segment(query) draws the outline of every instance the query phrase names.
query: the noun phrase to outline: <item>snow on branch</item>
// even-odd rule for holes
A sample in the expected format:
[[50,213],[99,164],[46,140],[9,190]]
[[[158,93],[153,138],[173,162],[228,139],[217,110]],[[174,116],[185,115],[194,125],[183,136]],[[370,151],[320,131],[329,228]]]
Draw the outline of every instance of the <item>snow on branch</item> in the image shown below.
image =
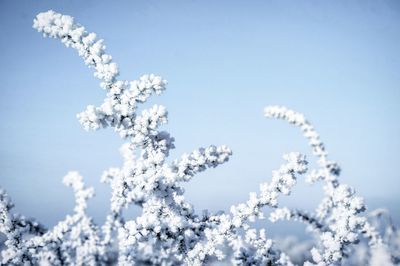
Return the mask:
[[[294,152],[284,155],[284,163],[273,172],[270,180],[261,184],[258,193],[252,192],[246,202],[232,206],[229,212],[210,212],[196,213],[192,205],[185,200],[182,183],[190,181],[196,174],[227,162],[233,152],[225,145],[200,148],[169,163],[165,162],[170,150],[175,148],[174,139],[168,132],[160,130],[161,126],[167,123],[167,109],[159,104],[138,112],[138,107],[153,95],[159,95],[166,89],[167,81],[154,74],[144,75],[133,81],[118,80],[118,66],[106,52],[104,42],[94,34],[87,31],[71,17],[50,11],[38,14],[32,26],[45,36],[59,39],[68,47],[74,48],[89,67],[95,70],[94,76],[101,80],[100,86],[106,91],[105,99],[99,107],[90,105],[77,116],[85,131],[111,127],[127,141],[120,150],[125,161],[121,167],[114,167],[104,172],[100,180],[111,187],[111,195],[109,209],[104,224],[98,226],[86,212],[88,201],[94,194],[94,189],[85,187],[82,177],[76,172],[70,172],[63,179],[65,185],[72,187],[75,197],[75,210],[52,228],[47,229],[38,223],[14,212],[10,197],[0,189],[0,233],[6,237],[0,258],[3,265],[208,265],[225,261],[235,265],[291,265],[295,263],[307,265],[349,265],[370,263],[375,266],[382,262],[387,265],[400,263],[399,253],[400,234],[385,211],[376,211],[369,215],[365,214],[366,206],[353,188],[339,182],[340,168],[336,162],[328,160],[328,153],[316,130],[302,114],[281,106],[266,107],[265,112],[266,117],[281,119],[299,127],[309,142],[312,152],[317,158],[318,168],[308,170],[306,157],[302,153]],[[314,240],[309,252],[299,262],[288,256],[294,252],[283,250],[268,234],[267,228],[256,230],[251,222],[263,219],[265,206],[273,209],[268,218],[272,223],[284,220],[299,221],[308,225]],[[280,197],[290,196],[302,174],[308,183],[323,182],[324,196],[315,212],[287,208],[279,203]],[[141,208],[141,213],[133,219],[127,218],[123,211],[131,206]],[[360,253],[364,247],[368,252]]]

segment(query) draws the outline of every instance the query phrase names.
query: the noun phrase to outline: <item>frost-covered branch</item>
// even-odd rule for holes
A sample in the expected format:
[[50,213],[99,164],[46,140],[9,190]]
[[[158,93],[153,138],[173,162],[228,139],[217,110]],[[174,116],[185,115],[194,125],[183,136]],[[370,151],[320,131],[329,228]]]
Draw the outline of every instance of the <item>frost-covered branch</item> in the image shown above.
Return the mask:
[[[287,209],[282,209],[277,212],[272,214],[271,219],[274,221],[285,218],[288,219],[293,218],[307,223],[313,226],[320,235],[320,248],[314,247],[311,252],[314,262],[320,265],[328,265],[338,263],[344,258],[349,256],[350,248],[352,245],[358,243],[361,234],[369,239],[369,243],[373,248],[382,245],[382,240],[380,236],[372,226],[368,222],[365,216],[360,215],[365,211],[365,206],[362,198],[355,195],[355,190],[346,185],[340,184],[338,177],[340,174],[340,166],[336,163],[327,159],[328,154],[323,143],[320,139],[319,135],[311,124],[305,118],[303,114],[296,112],[285,107],[275,106],[271,106],[264,109],[266,117],[275,118],[285,120],[301,129],[304,135],[309,141],[313,153],[318,159],[319,169],[313,170],[306,178],[307,182],[312,183],[319,181],[325,181],[324,189],[325,195],[316,211],[316,217],[309,216],[303,213],[299,216],[295,211]],[[319,232],[322,227],[326,228],[323,232]],[[280,218],[278,214],[282,214]]]
[[[168,112],[164,106],[156,105],[138,112],[140,104],[144,103],[153,95],[160,95],[165,89],[168,82],[155,74],[143,75],[138,80],[128,81],[118,80],[118,66],[106,52],[104,42],[75,22],[72,17],[51,11],[37,14],[33,27],[46,36],[59,39],[68,47],[73,47],[101,81],[101,87],[106,90],[105,99],[99,107],[91,105],[76,116],[85,130],[94,130],[111,127],[127,141],[120,150],[125,161],[121,167],[114,167],[104,172],[100,180],[111,187],[110,209],[103,225],[96,225],[86,212],[88,201],[94,194],[94,189],[85,187],[82,177],[76,172],[70,172],[63,179],[65,185],[72,187],[75,197],[75,211],[52,228],[47,229],[35,221],[13,212],[13,205],[5,192],[0,189],[0,231],[7,239],[1,254],[1,265],[205,265],[223,261],[236,265],[294,265],[286,250],[281,250],[276,242],[267,236],[268,227],[257,231],[250,223],[264,218],[264,206],[273,209],[269,216],[270,221],[290,220],[303,222],[311,228],[316,238],[309,255],[303,255],[305,265],[326,265],[351,264],[354,252],[365,246],[368,251],[362,261],[399,263],[399,232],[390,220],[383,233],[378,230],[385,212],[375,211],[370,218],[364,214],[365,206],[362,198],[357,196],[352,188],[339,182],[340,168],[336,162],[328,160],[328,154],[317,132],[302,114],[281,106],[266,107],[265,116],[285,120],[301,129],[318,161],[318,168],[309,170],[305,178],[308,183],[323,181],[325,196],[314,213],[280,206],[279,201],[281,195],[290,196],[300,176],[307,172],[307,162],[304,155],[294,152],[284,155],[285,163],[272,173],[272,179],[262,184],[258,193],[252,192],[246,202],[232,206],[229,213],[222,212],[198,214],[190,203],[185,200],[182,184],[191,180],[196,174],[227,162],[233,152],[225,145],[200,148],[171,161],[167,160],[171,149],[175,148],[174,139],[168,132],[160,130],[161,126],[167,123]],[[133,206],[140,209],[141,213],[132,219],[125,216],[125,210]]]

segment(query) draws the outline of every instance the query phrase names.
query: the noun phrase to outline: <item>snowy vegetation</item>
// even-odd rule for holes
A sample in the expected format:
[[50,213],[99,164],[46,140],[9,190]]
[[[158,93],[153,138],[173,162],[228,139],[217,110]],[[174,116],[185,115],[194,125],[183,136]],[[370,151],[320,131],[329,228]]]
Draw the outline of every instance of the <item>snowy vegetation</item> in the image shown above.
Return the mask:
[[[206,264],[263,265],[388,265],[400,263],[400,234],[392,222],[389,214],[383,208],[367,214],[363,200],[352,188],[339,182],[340,168],[336,162],[330,160],[324,145],[315,129],[302,114],[281,106],[265,107],[265,116],[283,120],[298,127],[308,141],[318,163],[318,169],[307,169],[307,159],[301,153],[293,152],[283,156],[284,163],[273,172],[269,181],[260,185],[259,191],[250,193],[248,201],[231,208],[229,213],[195,213],[193,206],[185,200],[182,185],[198,173],[227,162],[233,152],[226,146],[211,146],[198,149],[175,160],[171,163],[166,162],[170,149],[174,149],[174,138],[167,132],[158,129],[167,122],[167,109],[159,104],[138,113],[137,108],[154,94],[159,95],[166,89],[167,81],[153,74],[141,76],[137,81],[123,81],[117,79],[119,71],[111,56],[105,53],[105,47],[102,40],[97,39],[96,34],[87,32],[83,26],[75,23],[72,17],[49,11],[37,15],[33,27],[47,37],[58,38],[68,47],[76,49],[87,65],[95,70],[95,76],[102,81],[100,85],[106,92],[104,103],[97,107],[90,105],[77,116],[84,129],[89,130],[111,127],[126,141],[121,150],[125,163],[119,168],[112,168],[104,172],[101,181],[110,185],[112,192],[109,212],[103,225],[96,225],[86,212],[87,200],[94,196],[94,190],[85,186],[83,179],[77,172],[69,172],[62,181],[74,191],[76,204],[74,212],[52,228],[47,228],[32,219],[27,218],[12,211],[13,204],[5,191],[0,190],[0,232],[7,237],[1,255],[1,263],[7,265],[134,265],[202,265]],[[264,207],[273,209],[267,218],[273,222],[288,220],[305,223],[315,241],[299,242],[289,239],[278,246],[265,229],[258,230],[252,227],[253,220],[264,219]],[[282,196],[288,196],[302,175],[308,183],[323,182],[324,197],[314,213],[280,206],[279,201]],[[142,213],[134,219],[124,217],[123,210],[132,205],[140,206]]]

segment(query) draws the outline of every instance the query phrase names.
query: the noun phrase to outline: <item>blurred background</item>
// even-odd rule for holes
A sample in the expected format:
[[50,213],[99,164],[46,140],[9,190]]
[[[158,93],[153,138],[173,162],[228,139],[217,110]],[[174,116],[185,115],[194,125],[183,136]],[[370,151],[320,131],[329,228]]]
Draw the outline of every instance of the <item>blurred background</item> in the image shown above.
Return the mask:
[[[62,177],[70,170],[79,170],[88,185],[95,187],[97,196],[89,202],[89,213],[101,224],[109,208],[110,188],[99,181],[103,170],[121,165],[121,157],[118,150],[123,141],[110,129],[86,133],[75,118],[89,104],[100,105],[105,95],[91,69],[87,68],[74,50],[65,48],[58,40],[45,39],[31,27],[36,14],[50,9],[75,17],[76,21],[106,40],[107,51],[119,65],[122,79],[133,80],[146,73],[156,73],[169,81],[168,90],[161,96],[152,98],[144,107],[157,103],[168,107],[170,122],[164,128],[176,138],[176,149],[171,152],[170,160],[201,146],[226,144],[235,152],[228,163],[200,174],[186,185],[186,197],[197,209],[228,210],[231,205],[245,201],[250,191],[257,191],[260,183],[270,180],[272,170],[281,166],[283,153],[298,151],[307,154],[312,166],[315,160],[299,130],[283,122],[265,119],[262,110],[267,105],[285,105],[305,114],[320,133],[332,160],[336,160],[343,167],[341,181],[354,187],[359,195],[363,196],[369,208],[386,207],[391,211],[396,225],[400,222],[399,192],[400,108],[400,1],[243,1],[148,1],[23,1],[1,0],[0,5],[0,112],[2,117],[0,127],[0,186],[6,189],[16,205],[16,210],[51,226],[73,211],[74,203],[72,189],[62,186]],[[308,186],[301,179],[292,196],[282,198],[282,204],[310,210],[316,207],[322,196],[321,185]],[[281,224],[268,231],[278,235],[300,229]],[[133,208],[126,212],[134,217],[138,210]]]

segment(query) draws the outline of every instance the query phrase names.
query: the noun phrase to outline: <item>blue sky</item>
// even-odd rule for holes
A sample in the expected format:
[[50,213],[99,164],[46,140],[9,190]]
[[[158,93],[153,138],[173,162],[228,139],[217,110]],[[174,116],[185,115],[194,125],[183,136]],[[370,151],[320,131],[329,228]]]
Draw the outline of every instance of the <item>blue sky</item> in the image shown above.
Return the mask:
[[[66,48],[59,41],[45,39],[31,27],[35,14],[50,9],[73,16],[90,31],[105,39],[107,50],[119,65],[122,79],[135,79],[146,73],[159,74],[169,81],[168,89],[162,96],[151,99],[148,105],[156,103],[165,105],[169,111],[169,124],[165,127],[176,139],[177,149],[170,154],[173,159],[200,146],[226,144],[233,149],[234,155],[229,163],[196,176],[186,187],[188,199],[199,209],[228,209],[230,205],[246,200],[250,191],[257,191],[259,183],[269,180],[271,171],[281,165],[281,154],[292,151],[304,152],[313,160],[299,130],[283,122],[264,119],[262,111],[264,106],[278,104],[303,112],[319,131],[333,160],[339,161],[343,169],[341,180],[356,188],[370,206],[385,205],[398,214],[399,189],[400,111],[400,5],[398,1],[143,1],[20,1],[2,0],[0,4],[0,55],[0,110],[2,117],[0,128],[0,185],[8,191],[20,212],[37,218],[47,224],[53,224],[73,210],[73,192],[61,184],[62,177],[70,170],[78,170],[97,191],[97,197],[90,202],[90,211],[99,222],[108,209],[109,189],[98,181],[102,171],[122,163],[117,149],[123,141],[111,130],[85,132],[74,116],[89,104],[100,104],[104,95],[92,73],[74,51]],[[300,180],[298,189],[285,203],[296,207],[313,208],[322,195],[320,186],[308,187]]]

